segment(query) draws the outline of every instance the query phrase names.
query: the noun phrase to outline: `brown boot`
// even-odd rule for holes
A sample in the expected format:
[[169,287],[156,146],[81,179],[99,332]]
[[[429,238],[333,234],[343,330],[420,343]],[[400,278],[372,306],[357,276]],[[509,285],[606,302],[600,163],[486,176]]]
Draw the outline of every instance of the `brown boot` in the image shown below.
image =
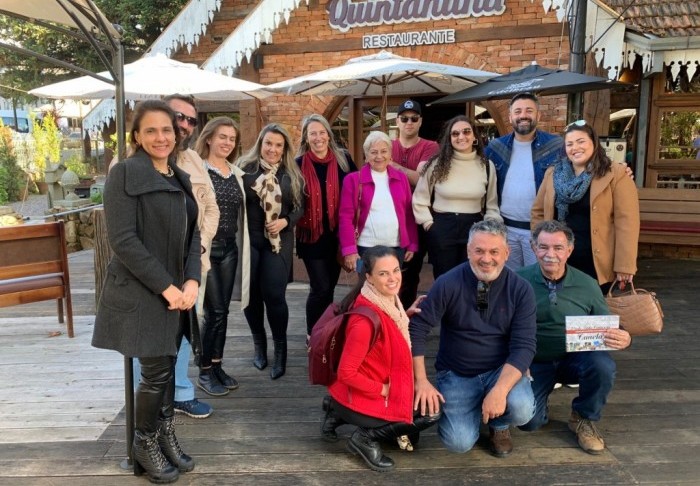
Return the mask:
[[513,445],[509,429],[500,430],[496,430],[490,427],[489,428],[489,433],[490,437],[489,442],[489,449],[493,456],[500,457],[500,458],[507,457],[513,451]]
[[589,419],[585,419],[579,416],[577,412],[572,411],[568,424],[569,429],[576,434],[579,446],[587,453],[596,455],[602,453],[605,448],[604,440],[593,423]]

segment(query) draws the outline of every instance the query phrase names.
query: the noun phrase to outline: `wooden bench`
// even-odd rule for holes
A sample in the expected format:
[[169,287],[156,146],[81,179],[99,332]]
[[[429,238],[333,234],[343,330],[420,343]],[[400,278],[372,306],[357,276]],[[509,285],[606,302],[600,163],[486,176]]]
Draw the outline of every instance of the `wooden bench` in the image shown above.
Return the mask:
[[640,210],[640,243],[650,243],[692,246],[700,246],[700,190],[686,189],[670,189],[640,188],[639,192]]
[[63,221],[42,224],[31,224],[0,228],[0,307],[7,307],[22,304],[57,299],[59,323],[64,323],[64,300],[66,312],[68,337],[74,337],[72,307],[64,225]]

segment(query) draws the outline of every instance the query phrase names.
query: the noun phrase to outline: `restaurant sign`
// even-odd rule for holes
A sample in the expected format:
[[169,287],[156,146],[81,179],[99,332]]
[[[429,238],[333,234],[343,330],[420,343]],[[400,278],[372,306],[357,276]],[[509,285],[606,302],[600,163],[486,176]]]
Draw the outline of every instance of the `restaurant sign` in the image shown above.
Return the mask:
[[362,40],[362,49],[383,48],[388,48],[404,46],[413,46],[435,44],[447,44],[456,42],[455,29],[439,29],[441,30],[421,31],[363,35]]
[[505,11],[505,0],[366,0],[362,1],[344,0],[330,0],[327,6],[330,27],[346,33],[350,28],[413,22],[420,22],[447,19],[502,15]]

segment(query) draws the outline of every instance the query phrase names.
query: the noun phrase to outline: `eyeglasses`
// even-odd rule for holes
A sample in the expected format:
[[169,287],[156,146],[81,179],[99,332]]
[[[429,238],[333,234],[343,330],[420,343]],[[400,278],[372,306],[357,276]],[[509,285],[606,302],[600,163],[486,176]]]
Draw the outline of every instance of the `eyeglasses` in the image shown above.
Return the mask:
[[451,136],[454,138],[458,137],[461,134],[466,136],[472,133],[472,129],[470,128],[464,128],[460,130],[455,130],[451,131]]
[[175,116],[177,121],[180,122],[185,121],[192,127],[196,127],[198,124],[198,120],[194,117],[188,116],[180,112],[175,112]]
[[402,123],[408,123],[409,120],[414,123],[416,123],[420,120],[420,116],[415,115],[413,116],[400,116],[399,119],[400,119]]
[[557,305],[557,283],[549,280],[547,280],[547,286],[549,290],[549,298],[550,304],[555,305]]
[[583,127],[587,125],[587,123],[585,120],[581,119],[582,120],[577,120],[573,122],[572,122],[565,127],[565,131],[575,126],[578,127]]
[[488,299],[489,285],[482,281],[479,281],[477,285],[477,298],[476,303],[477,309],[481,312],[488,310]]

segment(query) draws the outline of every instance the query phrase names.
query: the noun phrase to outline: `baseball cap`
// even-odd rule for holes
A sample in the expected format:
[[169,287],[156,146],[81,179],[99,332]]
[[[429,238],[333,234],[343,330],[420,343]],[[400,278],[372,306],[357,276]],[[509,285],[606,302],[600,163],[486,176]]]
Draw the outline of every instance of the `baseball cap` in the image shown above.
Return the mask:
[[422,115],[420,103],[409,99],[404,101],[399,107],[398,112],[397,110],[397,115],[401,115],[403,112],[410,111],[416,112],[418,115]]

